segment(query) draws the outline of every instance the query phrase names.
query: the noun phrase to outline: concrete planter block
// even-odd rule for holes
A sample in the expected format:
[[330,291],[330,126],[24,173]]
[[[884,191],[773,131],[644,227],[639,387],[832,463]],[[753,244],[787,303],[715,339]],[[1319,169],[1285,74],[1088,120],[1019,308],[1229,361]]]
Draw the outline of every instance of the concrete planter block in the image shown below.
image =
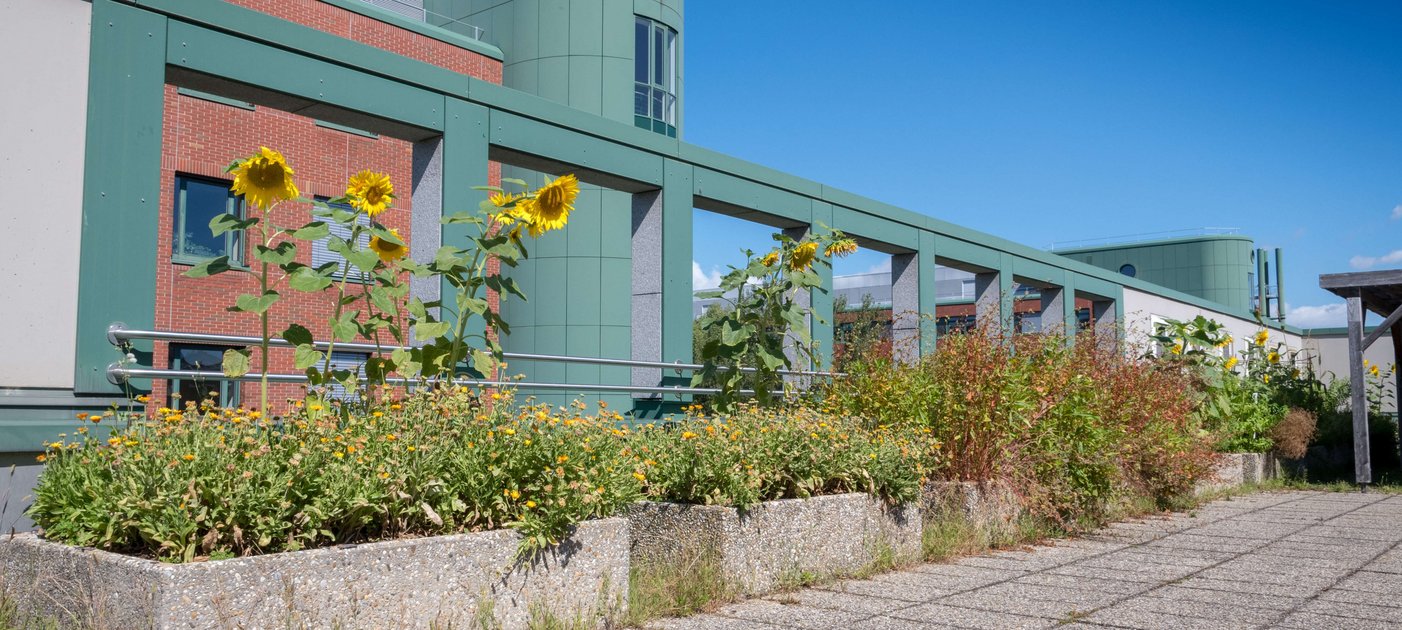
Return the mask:
[[917,504],[891,506],[866,494],[856,493],[766,502],[743,511],[730,507],[642,502],[630,509],[631,533],[630,559],[635,567],[683,563],[700,551],[714,554],[726,586],[745,596],[773,592],[802,575],[825,577],[853,574],[868,566],[884,554],[893,553],[897,561],[913,561],[920,558],[922,527]]
[[0,540],[0,585],[26,612],[99,627],[134,628],[378,628],[471,627],[490,616],[503,628],[525,628],[533,611],[548,612],[566,621],[622,613],[628,588],[628,521],[612,518],[581,523],[563,543],[530,561],[515,561],[520,535],[508,530],[390,541],[188,564],[169,564],[43,540],[30,533]]
[[1250,483],[1258,483],[1277,478],[1281,475],[1281,464],[1273,453],[1226,453],[1220,455],[1212,477],[1199,483],[1197,491],[1202,492],[1235,487]]
[[934,481],[927,483],[923,491],[922,508],[927,518],[935,519],[958,515],[966,519],[975,526],[991,529],[995,529],[1011,525],[1023,514],[1023,507],[1018,497],[1007,484],[1001,482],[983,481]]

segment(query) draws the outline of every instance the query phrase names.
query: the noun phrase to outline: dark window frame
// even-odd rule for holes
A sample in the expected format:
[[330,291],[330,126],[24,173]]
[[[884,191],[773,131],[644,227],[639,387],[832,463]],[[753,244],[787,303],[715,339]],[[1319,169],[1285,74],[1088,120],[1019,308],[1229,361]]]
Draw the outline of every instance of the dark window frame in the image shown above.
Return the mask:
[[[226,192],[226,203],[225,212],[241,219],[246,215],[246,206],[242,199],[238,197],[229,189],[231,182],[221,179],[183,173],[176,173],[174,183],[174,195],[172,219],[171,263],[191,266],[222,255],[227,255],[231,266],[240,267],[244,265],[244,244],[239,231],[231,230],[224,233],[224,254],[217,253],[213,256],[203,256],[187,253],[185,243],[185,235],[189,230],[187,224],[187,197],[186,188],[189,181],[221,186]],[[208,230],[208,224],[193,228]]]
[[[170,343],[168,347],[168,362],[171,369],[182,370],[194,370],[216,374],[222,374],[222,355],[226,350],[243,348],[228,346],[187,343]],[[219,404],[224,407],[237,407],[240,403],[240,389],[238,381],[189,379],[170,379],[167,393],[168,407],[174,409],[183,409],[186,402],[192,401],[186,399],[181,391],[183,385],[187,383],[195,387],[197,396],[193,400],[197,405],[208,396],[208,392],[218,390]],[[181,351],[186,349],[196,349],[218,351],[221,357],[220,364],[209,366],[199,364],[188,366],[184,365]],[[181,394],[178,403],[175,394]]]

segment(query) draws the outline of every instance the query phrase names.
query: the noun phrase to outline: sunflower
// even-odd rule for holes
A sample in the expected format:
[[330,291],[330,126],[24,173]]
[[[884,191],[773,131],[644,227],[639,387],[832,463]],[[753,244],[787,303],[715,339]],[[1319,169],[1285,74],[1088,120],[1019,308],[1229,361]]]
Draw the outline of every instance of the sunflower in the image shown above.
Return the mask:
[[374,217],[386,210],[395,198],[392,182],[387,174],[375,172],[368,170],[362,170],[351,177],[347,185],[346,196],[353,208],[365,212],[369,217]]
[[779,261],[779,252],[775,251],[772,251],[762,258],[762,264],[767,267],[773,267]]
[[1254,340],[1256,344],[1260,346],[1264,346],[1269,337],[1268,330],[1262,329],[1255,335]]
[[1278,352],[1273,351],[1267,354],[1267,362],[1274,364],[1279,363],[1280,360],[1280,356]]
[[809,241],[801,243],[795,247],[788,260],[788,269],[791,271],[807,271],[811,266],[817,253],[817,243]]
[[[546,232],[562,228],[567,224],[569,214],[573,209],[573,204],[579,191],[577,178],[571,173],[558,178],[536,191],[534,199],[525,207],[531,218],[530,233],[532,237],[537,237]],[[518,208],[523,204],[518,201]]]
[[[388,263],[404,257],[408,252],[407,245],[397,244],[382,239],[378,236],[373,236],[369,243],[369,248],[377,253],[379,257],[383,262]],[[390,231],[397,239],[399,236],[397,230],[391,229]]]
[[1237,357],[1230,357],[1224,364],[1224,368],[1228,370],[1233,369],[1237,365],[1239,361]]
[[278,201],[298,198],[299,192],[292,180],[294,172],[280,153],[266,147],[260,147],[260,151],[254,155],[236,162],[232,169],[235,177],[231,190],[238,195],[243,195],[246,201],[257,207],[265,210]]
[[824,255],[830,257],[844,257],[858,251],[858,245],[854,239],[844,238],[833,242],[825,248]]

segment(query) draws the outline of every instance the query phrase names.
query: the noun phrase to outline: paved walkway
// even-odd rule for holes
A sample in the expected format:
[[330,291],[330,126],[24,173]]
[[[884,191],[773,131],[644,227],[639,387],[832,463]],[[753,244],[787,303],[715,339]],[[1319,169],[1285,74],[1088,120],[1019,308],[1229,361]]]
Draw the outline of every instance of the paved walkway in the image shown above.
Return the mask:
[[1090,536],[1024,551],[1000,552],[946,564],[937,564],[733,604],[708,615],[659,621],[650,628],[754,630],[784,628],[861,630],[883,628],[1201,628],[1402,629],[1402,495],[1312,492],[1263,493],[1211,503],[1193,513],[1113,525]]

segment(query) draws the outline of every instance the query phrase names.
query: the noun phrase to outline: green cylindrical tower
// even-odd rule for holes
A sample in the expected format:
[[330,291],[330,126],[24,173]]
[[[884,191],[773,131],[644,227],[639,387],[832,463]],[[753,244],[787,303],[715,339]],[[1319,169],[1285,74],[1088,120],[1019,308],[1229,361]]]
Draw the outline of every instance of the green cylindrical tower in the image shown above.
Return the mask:
[[[435,24],[469,34],[485,28],[482,38],[504,52],[503,84],[508,87],[534,94],[598,116],[672,137],[680,137],[682,126],[683,0],[426,0],[425,6]],[[507,301],[502,311],[513,330],[503,343],[510,352],[628,359],[631,355],[632,200],[630,194],[584,185],[566,230],[546,235],[531,245],[530,259],[509,272],[529,297],[529,302]],[[631,384],[628,368],[552,363],[517,362],[508,370],[539,382]],[[540,394],[541,399],[558,405],[576,397],[587,400],[604,399],[614,408],[631,409],[630,395]],[[525,169],[505,167],[502,174],[538,185],[546,175]]]

